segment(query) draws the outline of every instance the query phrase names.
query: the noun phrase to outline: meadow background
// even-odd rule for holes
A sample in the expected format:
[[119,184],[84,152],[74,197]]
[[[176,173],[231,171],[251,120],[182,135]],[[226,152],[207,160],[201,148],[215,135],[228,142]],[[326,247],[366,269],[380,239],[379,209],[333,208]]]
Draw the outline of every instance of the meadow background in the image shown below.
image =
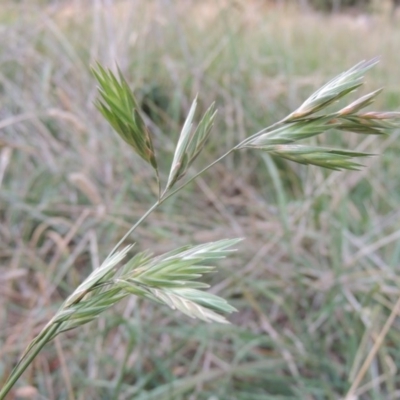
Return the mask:
[[[385,87],[373,109],[399,111],[400,104],[400,14],[391,19],[389,1],[375,1],[369,14],[354,12],[334,15],[300,11],[295,5],[254,0],[153,0],[21,1],[1,0],[0,17],[0,383],[6,378],[22,351],[72,291],[101,262],[127,229],[154,203],[155,183],[150,169],[114,134],[95,108],[96,83],[89,69],[96,61],[113,68],[117,62],[146,112],[165,179],[180,127],[197,92],[202,111],[215,99],[219,113],[209,143],[193,167],[197,170],[252,133],[284,117],[327,80],[364,59],[381,56],[381,63],[367,74],[365,92]],[[132,298],[102,316],[99,320],[58,337],[39,354],[32,367],[25,373],[10,399],[138,399],[241,400],[344,399],[375,343],[380,347],[351,399],[400,399],[400,318],[394,320],[385,336],[380,333],[400,295],[400,187],[399,170],[400,130],[389,137],[362,137],[355,134],[318,138],[318,142],[380,154],[363,161],[366,166],[361,172],[332,172],[243,152],[222,162],[160,208],[131,237],[138,249],[160,253],[188,243],[196,244],[224,238],[246,237],[235,255],[219,263],[218,273],[206,278],[213,286],[211,291],[225,298],[239,310],[230,317],[231,325],[206,324],[188,318],[163,306]]]

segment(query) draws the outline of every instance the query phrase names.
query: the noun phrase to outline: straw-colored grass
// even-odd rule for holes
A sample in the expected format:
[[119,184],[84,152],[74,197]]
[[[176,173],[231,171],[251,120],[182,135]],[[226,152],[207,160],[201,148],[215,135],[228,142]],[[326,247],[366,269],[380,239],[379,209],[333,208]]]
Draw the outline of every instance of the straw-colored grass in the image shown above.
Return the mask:
[[[53,316],[60,305],[103,259],[122,235],[156,199],[157,187],[150,169],[114,136],[93,105],[97,86],[88,68],[97,60],[111,68],[115,59],[147,112],[163,180],[167,179],[173,147],[192,100],[198,92],[198,111],[204,113],[214,99],[219,112],[206,150],[195,160],[198,170],[250,134],[286,116],[330,78],[360,61],[380,54],[382,62],[368,73],[364,95],[382,86],[386,89],[374,102],[374,110],[396,110],[400,104],[397,43],[400,29],[383,15],[359,18],[296,14],[258,5],[229,7],[226,2],[202,11],[191,2],[128,2],[102,5],[95,1],[90,6],[75,2],[63,7],[7,4],[0,16],[3,39],[0,45],[1,131],[0,170],[1,221],[0,378],[4,380],[28,343]],[[93,323],[60,336],[45,348],[18,384],[14,395],[37,391],[46,398],[193,399],[219,398],[252,399],[343,398],[349,393],[363,399],[397,398],[399,386],[397,369],[400,365],[398,307],[399,225],[398,132],[386,137],[351,135],[309,139],[311,144],[382,154],[362,161],[367,166],[360,171],[332,172],[260,156],[251,151],[240,152],[197,180],[178,196],[164,203],[131,237],[141,251],[149,248],[160,254],[184,244],[208,242],[227,237],[247,237],[237,253],[209,279],[213,293],[225,298],[239,311],[231,316],[231,326],[196,323],[164,307],[131,297]],[[22,6],[29,7],[29,12],[19,13]]]

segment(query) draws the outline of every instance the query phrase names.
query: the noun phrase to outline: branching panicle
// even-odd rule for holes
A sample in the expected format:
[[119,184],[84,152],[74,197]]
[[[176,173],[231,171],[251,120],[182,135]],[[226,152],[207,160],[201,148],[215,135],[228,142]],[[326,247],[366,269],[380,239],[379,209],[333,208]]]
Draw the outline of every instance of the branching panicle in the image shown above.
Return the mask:
[[334,170],[346,169],[351,170],[359,169],[361,165],[352,159],[369,156],[372,154],[298,144],[299,141],[328,132],[332,133],[344,131],[370,135],[388,134],[399,127],[399,113],[359,112],[364,108],[373,103],[376,97],[382,90],[382,88],[363,96],[336,112],[331,112],[323,114],[316,114],[363,85],[363,74],[378,63],[378,58],[368,61],[364,61],[333,79],[313,94],[295,111],[279,123],[279,127],[272,129],[266,128],[254,135],[237,146],[238,150],[244,148],[263,150],[275,156],[306,165],[313,165]]
[[[28,347],[0,393],[0,400],[4,399],[16,381],[42,348],[59,333],[78,327],[92,320],[127,296],[136,295],[164,304],[189,316],[209,322],[228,323],[221,313],[230,313],[236,310],[223,299],[200,289],[206,289],[208,285],[197,280],[202,276],[215,268],[209,265],[210,261],[228,256],[240,239],[225,240],[194,246],[188,246],[154,257],[148,252],[138,253],[123,264],[133,246],[118,249],[129,236],[151,212],[201,174],[234,151],[245,149],[263,150],[272,155],[302,164],[319,166],[333,170],[355,170],[362,166],[353,160],[371,154],[307,145],[298,143],[308,138],[317,136],[325,132],[330,134],[348,131],[363,134],[386,134],[399,128],[400,112],[363,112],[362,109],[371,104],[379,93],[380,89],[359,98],[337,112],[321,113],[325,108],[363,85],[363,74],[376,64],[378,60],[374,59],[359,64],[333,79],[313,94],[296,110],[281,121],[247,138],[177,188],[172,191],[173,185],[186,174],[208,139],[216,114],[214,103],[209,107],[195,129],[193,125],[197,102],[195,98],[180,134],[164,191],[160,191],[157,201],[127,232],[99,268],[92,272],[78,288],[68,297],[55,315]],[[93,71],[99,85],[99,98],[95,105],[122,139],[132,147],[139,156],[152,165],[159,183],[158,169],[151,136],[140,114],[139,107],[125,79],[119,70],[118,77],[98,64]]]

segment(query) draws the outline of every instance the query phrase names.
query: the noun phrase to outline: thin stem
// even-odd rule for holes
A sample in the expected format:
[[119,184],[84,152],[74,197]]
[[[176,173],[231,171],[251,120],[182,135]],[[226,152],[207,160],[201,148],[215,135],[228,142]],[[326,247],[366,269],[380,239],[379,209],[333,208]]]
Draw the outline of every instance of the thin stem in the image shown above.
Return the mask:
[[235,150],[238,149],[242,148],[244,146],[249,142],[256,138],[256,137],[260,135],[268,132],[280,125],[284,123],[286,120],[286,118],[283,119],[255,133],[249,137],[245,139],[240,143],[236,146],[234,148]]
[[0,392],[0,400],[3,400],[8,393],[22,374],[31,363],[40,351],[46,344],[49,340],[56,332],[60,324],[56,322],[48,331],[43,337],[35,346],[33,350],[29,351],[25,358],[20,361],[12,372],[6,383]]
[[223,155],[196,174],[191,178],[183,184],[173,191],[166,195],[165,196],[165,192],[160,199],[150,208],[147,211],[125,234],[121,239],[114,247],[107,257],[106,259],[108,259],[116,252],[119,247],[125,240],[144,220],[160,205],[169,198],[171,197],[186,186],[200,175],[219,162],[226,157],[236,149],[236,147],[231,149]]
[[143,221],[162,203],[162,200],[159,200],[149,208],[143,216],[129,229],[121,239],[114,247],[107,257],[106,260],[108,260],[125,240]]
[[160,204],[166,200],[171,197],[190,183],[194,180],[200,175],[202,174],[216,164],[221,161],[225,158],[235,150],[236,150],[236,146],[221,156],[216,160],[204,168],[199,172],[197,173],[180,186],[171,192],[167,194],[164,193],[162,198],[161,199]]

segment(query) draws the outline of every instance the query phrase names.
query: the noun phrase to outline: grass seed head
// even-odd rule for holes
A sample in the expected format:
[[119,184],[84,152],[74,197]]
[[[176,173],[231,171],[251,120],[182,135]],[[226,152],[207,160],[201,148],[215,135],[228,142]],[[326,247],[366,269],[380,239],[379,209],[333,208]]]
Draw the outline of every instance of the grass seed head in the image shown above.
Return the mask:
[[329,148],[300,145],[277,145],[275,146],[270,146],[263,149],[267,151],[272,155],[287,159],[305,165],[313,165],[333,170],[340,170],[344,169],[353,170],[358,170],[362,165],[351,160],[356,157],[362,157],[370,155],[370,154],[349,151]]
[[208,108],[201,120],[196,129],[193,129],[193,119],[197,105],[197,96],[193,102],[183,127],[181,131],[170,170],[168,181],[166,187],[165,192],[169,189],[180,179],[184,176],[189,168],[202,150],[210,134],[216,114],[215,105],[214,103]]
[[379,59],[375,58],[368,61],[364,61],[358,64],[347,71],[339,75],[330,81],[314,93],[296,110],[287,117],[284,121],[289,122],[304,118],[321,110],[348,94],[354,91],[363,84],[363,76],[368,70],[378,63]]
[[152,165],[158,175],[157,163],[150,133],[143,120],[139,112],[139,108],[136,100],[120,70],[117,78],[111,70],[107,70],[97,63],[97,69],[92,69],[94,75],[99,85],[99,93],[100,97],[95,104],[98,109],[122,139],[132,147],[139,156]]
[[400,113],[394,112],[372,112],[360,113],[361,110],[371,104],[382,89],[377,90],[359,98],[337,112],[323,115],[312,115],[353,91],[363,84],[363,74],[377,63],[379,59],[375,58],[369,61],[362,62],[333,79],[313,94],[294,112],[280,122],[280,127],[273,129],[267,128],[247,139],[236,148],[251,148],[264,150],[273,155],[306,165],[310,164],[335,170],[346,169],[358,169],[362,166],[351,159],[369,155],[369,154],[337,149],[332,149],[313,146],[299,145],[295,142],[311,137],[316,136],[328,131],[342,131],[376,135],[387,134],[399,128]]

